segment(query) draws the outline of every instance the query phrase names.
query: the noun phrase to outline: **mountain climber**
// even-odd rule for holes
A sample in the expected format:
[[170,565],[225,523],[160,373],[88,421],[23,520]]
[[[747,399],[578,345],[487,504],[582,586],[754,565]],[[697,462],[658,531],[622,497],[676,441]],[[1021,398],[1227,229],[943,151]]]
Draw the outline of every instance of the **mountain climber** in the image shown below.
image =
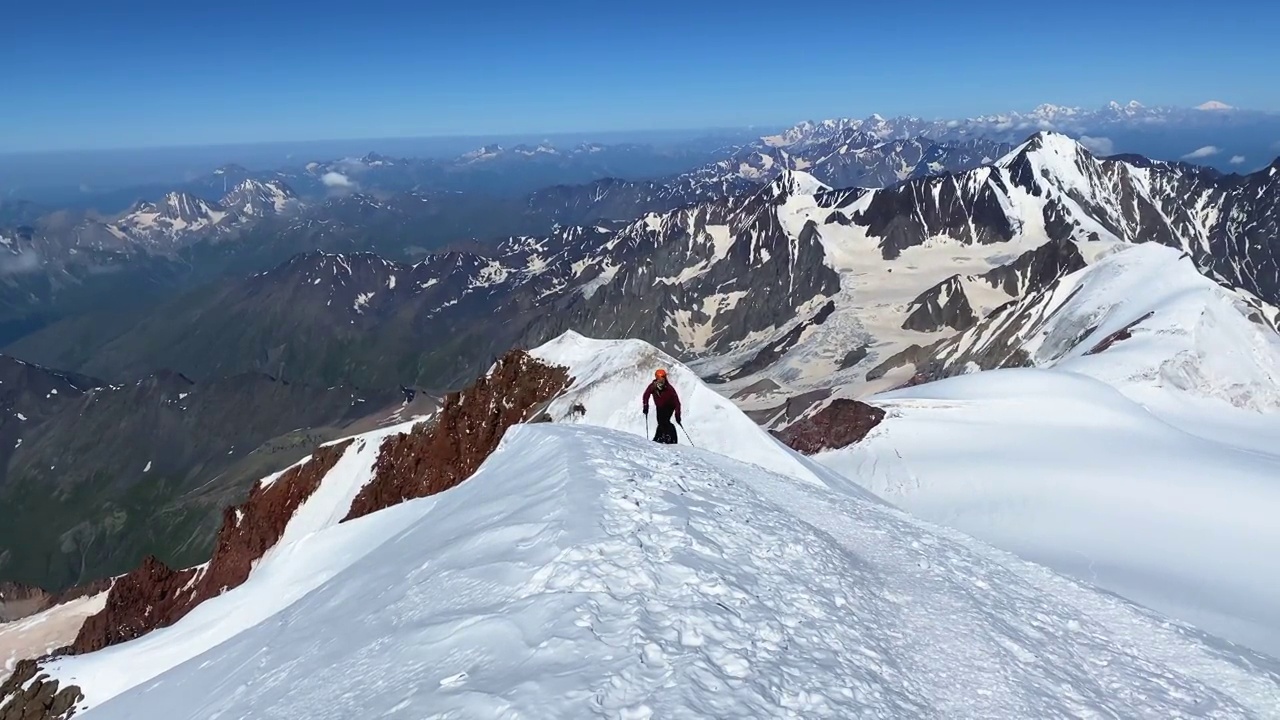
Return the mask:
[[648,386],[643,396],[642,412],[647,418],[649,410],[649,399],[653,398],[657,419],[657,428],[653,441],[673,445],[678,442],[676,427],[670,422],[674,414],[675,423],[682,424],[680,399],[674,387],[668,381],[665,369],[658,369],[655,373],[655,378]]

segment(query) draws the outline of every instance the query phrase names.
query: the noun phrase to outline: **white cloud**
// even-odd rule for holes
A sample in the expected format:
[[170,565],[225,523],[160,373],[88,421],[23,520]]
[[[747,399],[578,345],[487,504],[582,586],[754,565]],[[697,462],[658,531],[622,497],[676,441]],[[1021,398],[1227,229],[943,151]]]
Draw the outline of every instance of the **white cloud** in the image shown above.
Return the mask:
[[1208,144],[1181,157],[1184,159],[1200,159],[1209,157],[1220,153],[1222,149]]
[[1105,156],[1114,154],[1114,145],[1112,139],[1105,137],[1099,137],[1081,136],[1079,142],[1094,154]]
[[0,256],[0,275],[4,276],[34,272],[42,269],[43,264],[39,255],[34,252],[21,252],[15,255]]
[[348,188],[354,186],[354,184],[349,177],[341,173],[332,171],[324,174],[321,178],[322,183],[329,187],[336,188]]
[[1230,164],[1238,165],[1244,163],[1246,159],[1244,155],[1234,155],[1230,160]]

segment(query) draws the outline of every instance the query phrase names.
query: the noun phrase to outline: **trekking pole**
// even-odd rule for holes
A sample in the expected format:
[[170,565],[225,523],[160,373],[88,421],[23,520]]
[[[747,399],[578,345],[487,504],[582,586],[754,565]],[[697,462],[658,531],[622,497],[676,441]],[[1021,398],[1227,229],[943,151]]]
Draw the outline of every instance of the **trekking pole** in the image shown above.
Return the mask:
[[683,430],[688,441],[691,447],[697,447],[692,441],[687,430],[683,428],[683,423],[677,423],[681,430]]
[[647,412],[645,413],[644,413],[646,424],[646,432],[645,437],[648,438],[649,436],[649,420]]

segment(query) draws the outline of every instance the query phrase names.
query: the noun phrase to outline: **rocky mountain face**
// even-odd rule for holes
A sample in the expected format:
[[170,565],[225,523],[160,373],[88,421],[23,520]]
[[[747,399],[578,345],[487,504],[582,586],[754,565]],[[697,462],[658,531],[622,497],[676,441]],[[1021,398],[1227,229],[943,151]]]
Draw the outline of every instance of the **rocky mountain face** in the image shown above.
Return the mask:
[[[158,373],[139,382],[113,386],[37,369],[26,371],[27,379],[6,378],[1,388],[7,402],[19,402],[32,413],[5,419],[0,499],[11,514],[0,530],[0,576],[54,590],[124,571],[150,550],[178,560],[198,557],[208,550],[217,510],[198,498],[221,499],[244,488],[236,467],[253,455],[255,468],[288,463],[323,439],[329,427],[341,427],[404,401],[400,392],[360,392],[344,387],[306,387],[259,375],[243,375],[197,384],[176,373]],[[278,441],[300,428],[317,430],[319,439],[299,438],[300,447]],[[6,358],[0,367],[20,365]]]
[[4,581],[0,581],[0,623],[10,622],[36,613],[45,607],[52,595],[41,588]]
[[[1274,304],[1280,297],[1275,278],[1275,169],[1235,177],[1188,165],[1098,158],[1066,136],[1040,132],[993,163],[967,171],[932,175],[880,189],[831,189],[807,173],[789,170],[750,194],[708,200],[628,221],[557,227],[550,235],[513,237],[484,252],[435,253],[410,266],[365,254],[301,255],[271,271],[179,299],[108,341],[83,346],[93,358],[68,366],[111,379],[174,366],[199,379],[240,372],[267,372],[309,383],[353,382],[362,386],[417,385],[441,390],[456,386],[507,347],[536,344],[569,328],[600,337],[639,337],[701,362],[705,375],[729,383],[730,394],[767,376],[780,388],[768,396],[834,385],[901,382],[889,369],[907,367],[906,357],[952,333],[968,330],[992,311],[1084,266],[1107,243],[1157,242],[1186,251],[1204,273]],[[438,338],[429,350],[410,339]]]
[[216,258],[234,251],[230,247],[267,221],[290,216],[300,208],[294,193],[285,184],[247,179],[216,202],[185,192],[170,192],[157,201],[139,201],[123,212],[106,218],[89,212],[62,210],[44,214],[24,225],[0,227],[0,342],[8,342],[63,317],[89,311],[118,312],[219,268]]
[[[291,378],[323,378],[323,383],[356,376],[360,385],[416,384],[436,388],[469,376],[508,346],[538,342],[571,327],[599,335],[639,334],[690,352],[710,351],[785,321],[817,297],[835,292],[838,277],[822,260],[823,251],[815,233],[791,234],[779,210],[793,194],[820,188],[810,177],[790,174],[750,195],[652,215],[621,226],[562,227],[550,236],[511,238],[486,255],[462,252],[435,254],[411,266],[364,254],[300,256],[278,268],[201,295],[178,299],[149,320],[93,350],[88,366],[110,378],[146,372],[152,362],[181,369],[199,379],[252,369]],[[228,341],[216,327],[238,327],[237,339]],[[415,337],[438,337],[436,346],[425,351]],[[749,307],[740,301],[753,293],[761,301]]]

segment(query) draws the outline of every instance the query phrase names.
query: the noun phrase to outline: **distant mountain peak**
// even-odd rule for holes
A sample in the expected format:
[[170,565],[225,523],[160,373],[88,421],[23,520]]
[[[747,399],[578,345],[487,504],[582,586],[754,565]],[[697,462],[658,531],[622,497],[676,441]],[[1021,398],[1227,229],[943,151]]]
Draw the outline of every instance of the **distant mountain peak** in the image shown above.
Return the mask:
[[1042,130],[1034,133],[1004,157],[997,161],[998,166],[1008,167],[1018,159],[1030,155],[1057,159],[1074,163],[1080,157],[1092,158],[1092,154],[1076,140],[1062,133],[1052,131]]
[[221,205],[228,210],[232,210],[246,216],[261,216],[283,213],[297,200],[297,196],[288,185],[277,179],[263,181],[247,177],[239,183],[221,199]]
[[767,186],[766,194],[772,197],[803,195],[813,195],[831,190],[831,188],[808,173],[800,170],[785,170]]
[[1195,109],[1204,111],[1227,110],[1235,109],[1234,107],[1225,103],[1215,100],[1210,100],[1208,101],[1196,106]]

